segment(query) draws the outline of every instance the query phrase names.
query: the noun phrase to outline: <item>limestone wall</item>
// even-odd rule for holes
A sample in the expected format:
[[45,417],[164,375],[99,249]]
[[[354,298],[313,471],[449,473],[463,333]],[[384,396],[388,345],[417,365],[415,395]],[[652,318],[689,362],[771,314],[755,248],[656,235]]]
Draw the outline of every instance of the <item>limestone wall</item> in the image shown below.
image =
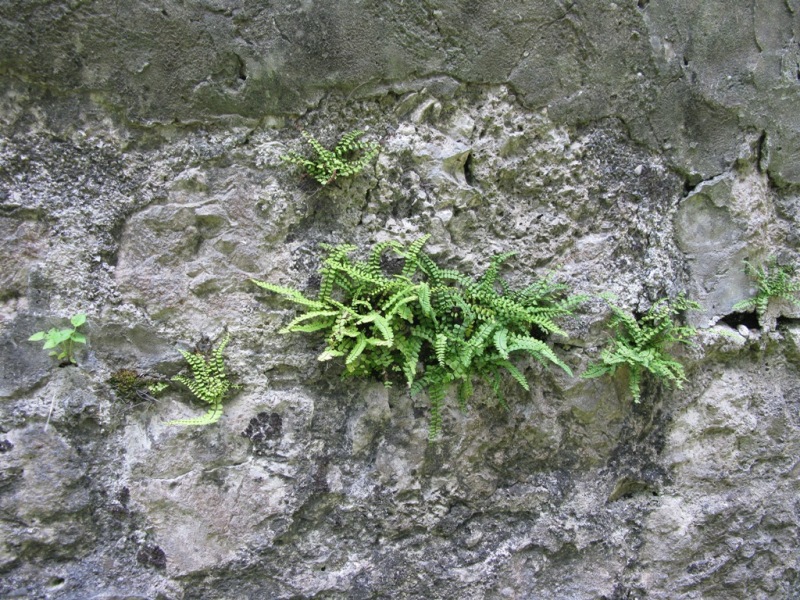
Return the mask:
[[[796,598],[800,593],[800,372],[800,312],[789,303],[773,303],[761,322],[731,309],[755,292],[741,260],[799,263],[800,183],[800,0],[493,1],[256,0],[6,2],[0,9],[0,596],[12,598],[119,599],[261,598],[660,599]],[[625,376],[586,380],[518,358],[532,391],[504,380],[505,409],[483,384],[465,414],[451,392],[439,441],[428,443],[428,398],[373,381],[341,378],[342,364],[315,360],[325,343],[320,335],[279,335],[295,307],[253,286],[252,277],[313,292],[319,284],[320,244],[354,243],[364,252],[382,240],[410,241],[431,233],[426,249],[440,265],[479,275],[498,252],[517,251],[502,275],[518,286],[553,269],[575,292],[596,296],[609,291],[625,309],[642,314],[659,298],[685,292],[704,307],[689,318],[700,331],[695,347],[676,349],[689,379],[679,391],[648,378],[639,405],[630,401]],[[227,330],[232,336],[225,357],[242,388],[225,404],[221,421],[206,427],[169,427],[167,420],[203,414],[177,384],[153,401],[123,401],[107,382],[121,368],[167,379],[186,367],[179,352]],[[321,188],[280,161],[282,153],[303,150],[302,129],[329,145],[356,127],[381,144],[381,154],[362,174]],[[595,298],[549,342],[578,375],[608,339],[608,305]],[[87,346],[76,353],[77,365],[60,367],[29,335],[64,323],[76,312],[87,313]]]

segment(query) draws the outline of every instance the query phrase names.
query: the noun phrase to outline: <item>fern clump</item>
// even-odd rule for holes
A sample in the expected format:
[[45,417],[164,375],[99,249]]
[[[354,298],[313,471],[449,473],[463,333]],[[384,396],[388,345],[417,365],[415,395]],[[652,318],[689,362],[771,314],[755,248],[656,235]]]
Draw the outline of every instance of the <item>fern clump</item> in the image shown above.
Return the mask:
[[684,367],[669,354],[669,348],[676,343],[688,344],[697,333],[695,328],[676,324],[674,318],[681,313],[688,310],[700,310],[700,304],[685,298],[681,293],[675,300],[660,299],[645,314],[638,318],[628,311],[609,302],[613,315],[609,325],[615,332],[615,336],[608,347],[601,352],[600,361],[589,365],[582,377],[591,378],[615,374],[618,368],[627,368],[629,376],[629,388],[634,402],[639,403],[641,395],[641,381],[644,374],[649,373],[658,379],[671,383],[680,388],[686,379]]
[[222,402],[224,398],[231,390],[240,388],[228,380],[223,357],[223,352],[230,340],[230,336],[226,333],[216,348],[209,351],[207,355],[199,351],[193,352],[179,350],[187,362],[192,373],[192,378],[181,375],[174,376],[172,380],[187,386],[194,396],[206,404],[210,405],[205,415],[197,418],[182,419],[169,421],[166,425],[176,425],[187,426],[212,424],[219,420],[222,413]]
[[379,146],[377,142],[365,142],[358,139],[365,133],[360,130],[354,130],[344,135],[332,150],[325,149],[321,143],[306,131],[300,132],[317,155],[313,158],[309,158],[294,152],[279,157],[285,162],[299,166],[319,183],[324,186],[330,184],[338,178],[351,177],[361,172],[367,164],[371,162],[379,152]]
[[[550,334],[564,334],[555,321],[570,314],[585,297],[566,295],[566,286],[554,282],[552,277],[541,279],[521,290],[515,291],[497,277],[501,266],[513,253],[502,254],[493,258],[487,271],[477,280],[453,270],[439,268],[421,249],[430,236],[424,236],[407,247],[391,240],[376,245],[366,261],[354,261],[349,257],[356,247],[344,244],[330,249],[321,269],[321,285],[316,298],[308,298],[295,289],[255,280],[258,286],[280,295],[304,307],[304,311],[282,329],[281,333],[322,331],[326,337],[326,347],[317,359],[323,361],[339,358],[344,361],[345,375],[378,377],[389,385],[395,377],[404,380],[413,394],[426,391],[430,401],[430,437],[434,438],[441,429],[441,411],[448,387],[452,384],[457,385],[459,403],[463,409],[473,393],[473,379],[477,377],[487,381],[502,402],[500,374],[505,370],[527,391],[529,385],[523,373],[511,361],[511,354],[525,353],[544,364],[553,364],[571,374],[570,369],[543,340]],[[404,260],[401,271],[388,276],[381,267],[382,257],[388,251]]]
[[792,265],[778,265],[775,257],[770,257],[765,264],[755,266],[745,259],[745,273],[756,281],[756,296],[736,303],[731,309],[738,312],[747,312],[755,310],[759,318],[763,318],[767,310],[770,300],[782,299],[800,307],[800,299],[796,296],[800,289],[800,283],[796,278],[796,268]]

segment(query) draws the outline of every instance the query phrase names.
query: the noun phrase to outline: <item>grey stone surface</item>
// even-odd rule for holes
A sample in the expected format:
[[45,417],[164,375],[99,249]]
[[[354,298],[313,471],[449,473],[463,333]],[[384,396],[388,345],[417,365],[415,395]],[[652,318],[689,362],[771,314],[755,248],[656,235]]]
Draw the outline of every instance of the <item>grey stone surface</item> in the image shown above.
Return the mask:
[[[0,490],[0,596],[14,598],[450,598],[665,599],[794,598],[799,595],[800,467],[800,336],[793,307],[774,303],[763,321],[730,311],[755,290],[741,268],[743,258],[797,263],[799,244],[798,1],[426,2],[340,1],[96,2],[7,2],[0,7]],[[646,380],[641,404],[630,402],[624,376],[586,381],[521,360],[531,392],[505,380],[506,409],[482,386],[465,414],[449,396],[441,441],[427,443],[427,399],[369,381],[339,379],[341,364],[318,362],[319,337],[277,334],[294,309],[248,282],[253,277],[314,291],[323,243],[351,242],[363,249],[388,238],[408,242],[428,233],[427,250],[443,265],[478,274],[496,253],[516,250],[503,274],[518,285],[550,270],[581,294],[611,293],[629,310],[644,311],[658,298],[685,292],[705,307],[690,318],[701,330],[697,346],[676,350],[690,380],[679,391]],[[178,351],[229,331],[227,362],[242,388],[226,403],[221,421],[204,429],[167,426],[166,421],[202,411],[178,385],[156,399],[118,399],[107,380],[119,368],[168,379],[184,366]],[[329,144],[356,127],[381,144],[381,155],[363,174],[321,189],[280,162],[279,155],[302,147],[300,128]],[[596,298],[552,340],[559,355],[579,374],[607,339],[608,308]],[[86,311],[89,344],[77,353],[77,365],[60,367],[26,337]]]

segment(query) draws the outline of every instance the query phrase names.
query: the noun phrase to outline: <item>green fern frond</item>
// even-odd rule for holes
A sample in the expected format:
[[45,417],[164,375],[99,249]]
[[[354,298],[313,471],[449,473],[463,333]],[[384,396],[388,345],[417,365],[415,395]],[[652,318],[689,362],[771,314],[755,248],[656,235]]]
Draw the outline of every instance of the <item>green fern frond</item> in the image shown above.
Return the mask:
[[508,359],[509,355],[508,342],[508,330],[505,328],[500,328],[495,332],[493,340],[494,341],[494,345],[500,356],[504,359]]
[[431,290],[427,282],[422,282],[416,287],[416,291],[420,307],[424,316],[429,317],[435,321],[436,317],[431,302]]
[[391,249],[397,252],[402,251],[402,245],[395,241],[389,240],[377,244],[371,253],[368,262],[368,268],[371,273],[377,275],[381,274],[381,267],[382,257],[386,250]]
[[448,339],[446,335],[442,333],[437,333],[435,340],[435,351],[436,357],[440,366],[444,367],[446,362],[446,352],[448,343]]
[[481,290],[494,292],[494,286],[498,276],[500,268],[505,261],[514,256],[518,253],[512,251],[497,255],[491,259],[490,266],[478,282],[478,286]]
[[383,339],[380,345],[392,346],[394,339],[394,333],[387,319],[377,312],[371,312],[371,313],[361,318],[358,322],[358,324],[365,324],[372,323],[381,335],[382,335]]
[[212,404],[212,405],[202,417],[172,420],[167,422],[166,425],[174,426],[203,426],[212,424],[218,421],[222,414],[222,403]]
[[359,265],[353,265],[346,263],[342,263],[337,266],[341,272],[349,276],[353,281],[358,282],[361,286],[368,283],[380,289],[390,284],[389,280],[381,274],[373,274],[370,269]]
[[608,304],[614,315],[610,323],[611,327],[615,328],[625,336],[636,342],[639,338],[641,332],[641,328],[639,323],[636,319],[634,315],[611,303]]
[[272,292],[277,293],[298,304],[304,305],[310,308],[319,310],[325,308],[325,304],[319,301],[308,299],[302,293],[297,290],[253,279],[249,280],[262,288]]
[[428,390],[428,395],[430,403],[429,434],[429,441],[433,441],[441,431],[442,423],[442,410],[446,393],[446,389],[444,383],[437,383],[430,386]]
[[229,381],[226,372],[223,353],[230,340],[230,336],[226,333],[215,349],[211,350],[208,357],[198,352],[179,351],[187,362],[192,374],[191,378],[181,375],[173,376],[173,380],[186,386],[195,397],[211,406],[203,417],[168,421],[167,425],[206,425],[216,422],[222,414],[222,401],[231,390],[239,387]]
[[640,403],[641,391],[640,385],[641,379],[641,368],[637,367],[631,367],[629,374],[629,387],[634,403]]
[[399,311],[403,305],[416,301],[418,297],[415,292],[416,292],[415,286],[410,286],[406,284],[397,291],[386,300],[383,307],[386,312],[386,317],[389,318]]
[[519,350],[524,350],[540,362],[544,364],[548,361],[558,366],[572,377],[573,374],[569,366],[560,359],[546,343],[531,337],[511,336],[509,340],[508,347],[509,353]]
[[301,325],[294,325],[290,328],[286,327],[278,331],[280,333],[298,332],[311,333],[330,328],[334,321],[333,319],[328,321],[318,321],[313,323],[309,323]]
[[613,375],[616,370],[617,364],[607,364],[602,362],[590,364],[581,375],[582,378],[598,378],[609,374]]
[[427,277],[430,281],[430,288],[437,288],[443,285],[443,279],[441,276],[441,271],[439,268],[429,256],[420,253],[416,258],[415,264]]
[[458,390],[458,396],[459,407],[463,413],[467,411],[467,403],[474,393],[473,385],[470,377],[465,377],[460,382]]
[[519,369],[509,361],[504,360],[502,361],[498,361],[497,365],[504,367],[519,384],[522,387],[527,391],[530,391],[530,387],[528,381]]
[[349,364],[355,361],[361,354],[367,346],[367,339],[364,334],[360,334],[355,344],[350,352],[347,357],[345,363]]
[[426,234],[415,240],[404,254],[405,259],[405,263],[400,276],[409,279],[416,273],[419,268],[419,256],[422,248],[431,236]]
[[397,346],[403,355],[404,359],[401,369],[409,386],[413,383],[417,373],[417,366],[419,361],[419,357],[423,344],[423,340],[417,337],[414,337]]
[[435,341],[437,330],[432,324],[423,322],[422,324],[417,324],[410,328],[410,333],[414,338],[418,338],[422,341],[427,341],[431,346],[435,344]]
[[322,362],[343,356],[346,354],[341,351],[329,348],[319,355],[317,359],[318,361]]
[[[340,315],[340,311],[336,310],[318,310],[305,313],[298,316],[279,331],[279,333],[285,333],[299,331],[315,331],[322,328],[329,327],[335,319],[329,318]],[[299,324],[313,319],[321,319],[316,323],[301,325]]]
[[497,322],[486,322],[481,324],[469,339],[465,345],[460,357],[462,365],[467,368],[470,366],[473,356],[481,355],[486,347],[490,345],[489,338],[497,326]]

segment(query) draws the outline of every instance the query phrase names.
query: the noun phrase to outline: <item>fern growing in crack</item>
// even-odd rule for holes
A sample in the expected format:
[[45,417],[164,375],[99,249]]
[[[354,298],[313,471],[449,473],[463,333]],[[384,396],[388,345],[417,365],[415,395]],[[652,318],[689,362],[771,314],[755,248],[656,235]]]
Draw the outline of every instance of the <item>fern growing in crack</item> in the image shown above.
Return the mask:
[[218,421],[222,414],[222,401],[230,391],[240,387],[231,383],[228,378],[225,367],[223,353],[230,340],[230,336],[226,333],[219,344],[206,355],[200,352],[190,352],[179,350],[187,362],[192,373],[191,378],[181,375],[173,376],[173,380],[186,386],[197,399],[209,405],[206,413],[202,417],[173,420],[169,421],[167,425],[195,426],[212,424]]
[[[324,332],[327,345],[317,359],[325,361],[337,358],[344,360],[345,375],[378,377],[388,384],[395,378],[404,379],[412,394],[426,391],[430,401],[429,438],[434,439],[441,430],[441,411],[449,386],[457,385],[459,405],[464,409],[473,392],[473,379],[477,377],[486,381],[504,404],[500,386],[502,372],[506,372],[524,388],[529,389],[527,379],[511,360],[512,354],[526,353],[544,365],[556,365],[571,375],[570,369],[543,340],[550,334],[565,334],[555,321],[571,314],[585,296],[567,296],[565,287],[548,276],[519,291],[513,291],[498,276],[501,266],[513,253],[502,254],[493,258],[487,271],[478,280],[454,270],[440,268],[421,250],[429,236],[423,236],[408,246],[389,241],[376,245],[366,261],[353,261],[349,256],[356,248],[348,244],[330,248],[321,268],[322,280],[317,298],[308,298],[295,289],[255,280],[254,284],[303,306],[304,312],[289,322],[280,332]],[[404,260],[401,272],[391,275],[386,275],[381,267],[382,257],[389,251]]]
[[594,378],[606,375],[614,375],[619,368],[627,369],[629,376],[629,389],[635,403],[639,403],[641,396],[641,382],[645,373],[649,373],[656,378],[681,388],[686,378],[684,367],[669,354],[669,348],[676,343],[688,344],[697,333],[694,327],[676,325],[674,318],[684,311],[701,309],[699,304],[686,298],[681,294],[675,300],[660,299],[642,316],[638,318],[628,311],[610,302],[608,302],[613,314],[608,326],[616,332],[610,345],[601,352],[600,360],[589,365],[583,374],[582,378]]
[[770,257],[765,264],[755,265],[745,259],[745,273],[756,281],[756,293],[755,297],[743,300],[735,304],[732,309],[738,312],[747,312],[755,310],[759,318],[763,318],[771,300],[782,299],[788,301],[796,306],[800,306],[800,299],[796,296],[800,289],[800,282],[796,278],[796,268],[792,265],[778,265],[775,257]]
[[306,131],[300,132],[317,155],[312,158],[306,157],[295,152],[290,152],[280,157],[284,162],[299,166],[310,176],[324,187],[340,178],[351,177],[361,172],[377,155],[379,151],[379,146],[377,142],[365,142],[358,139],[365,133],[360,130],[354,130],[344,135],[332,150],[328,150],[316,139]]

